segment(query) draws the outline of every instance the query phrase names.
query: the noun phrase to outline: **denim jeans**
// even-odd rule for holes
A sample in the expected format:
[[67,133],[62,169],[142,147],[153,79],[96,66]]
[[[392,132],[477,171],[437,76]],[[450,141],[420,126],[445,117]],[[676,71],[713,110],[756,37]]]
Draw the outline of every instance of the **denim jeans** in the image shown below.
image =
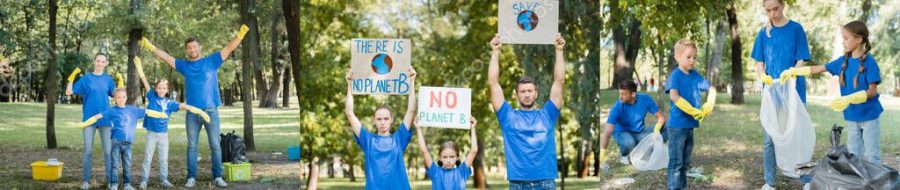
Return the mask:
[[555,190],[556,186],[555,179],[544,179],[546,180],[526,181],[509,181],[509,189],[512,190]]
[[[764,130],[763,132],[764,148],[763,152],[764,156],[763,162],[764,176],[764,182],[770,186],[775,187],[776,183],[777,171],[778,171],[776,158],[773,140],[771,138]],[[800,178],[801,183],[804,184],[810,183],[812,177],[808,175],[801,175]]]
[[668,134],[669,161],[668,166],[668,189],[685,189],[687,182],[686,175],[690,165],[694,138],[693,135],[693,128],[669,128],[667,132]]
[[623,131],[613,134],[613,137],[619,148],[620,154],[622,156],[628,156],[630,153],[640,141],[651,134],[653,129],[646,126],[642,132],[637,132]]
[[110,127],[106,126],[103,127],[90,126],[83,128],[83,149],[82,158],[83,166],[82,170],[84,182],[89,182],[91,177],[92,161],[92,157],[94,150],[93,146],[95,131],[99,131],[103,157],[105,174],[107,178],[107,181],[111,180],[111,176],[113,176],[113,171],[111,166],[110,147]]
[[223,170],[221,149],[220,144],[220,133],[219,116],[217,108],[205,108],[202,110],[210,116],[210,122],[206,123],[199,115],[188,112],[186,115],[186,129],[188,144],[187,154],[188,178],[195,178],[196,174],[198,150],[197,151],[199,133],[201,128],[205,125],[211,156],[212,174],[214,178],[222,177]]
[[132,143],[124,141],[117,140],[113,139],[112,142],[112,149],[111,151],[113,160],[112,164],[113,174],[110,180],[110,184],[117,184],[118,170],[121,164],[123,171],[122,184],[129,184],[131,175],[131,161],[132,151],[131,147]]
[[860,122],[847,121],[848,135],[848,140],[847,144],[850,153],[856,155],[862,159],[868,161],[878,164],[882,164],[880,157],[880,123],[878,119],[868,121]]
[[167,133],[163,133],[149,132],[146,135],[147,139],[142,167],[142,182],[146,182],[149,178],[151,169],[154,152],[158,147],[159,153],[159,173],[161,181],[167,181],[168,167],[168,137]]

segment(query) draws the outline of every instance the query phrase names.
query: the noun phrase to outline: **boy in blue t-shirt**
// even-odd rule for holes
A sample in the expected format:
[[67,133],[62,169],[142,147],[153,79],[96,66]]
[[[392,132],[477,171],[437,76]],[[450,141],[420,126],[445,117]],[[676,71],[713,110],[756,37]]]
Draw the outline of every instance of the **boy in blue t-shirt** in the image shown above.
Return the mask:
[[614,137],[619,147],[620,153],[620,163],[625,164],[629,164],[628,156],[632,149],[642,140],[651,133],[650,128],[645,128],[645,116],[649,113],[655,115],[658,121],[652,131],[659,134],[666,120],[660,111],[655,101],[649,95],[642,93],[636,93],[637,86],[632,80],[624,80],[618,86],[620,99],[616,101],[610,110],[607,125],[601,137],[600,146],[600,162],[605,162],[607,148],[610,136]]
[[[679,65],[677,69],[673,70],[666,83],[666,93],[670,95],[671,102],[672,106],[670,110],[670,119],[667,124],[669,156],[668,173],[668,189],[684,189],[686,186],[686,174],[690,164],[694,138],[693,133],[693,129],[699,127],[700,122],[712,112],[714,107],[716,94],[716,89],[696,71],[693,68],[697,55],[697,47],[694,42],[688,39],[682,39],[677,42],[674,48],[675,54],[675,58]],[[707,102],[701,105],[701,91],[708,91]]]
[[93,124],[102,118],[109,122],[111,126],[111,141],[112,167],[113,174],[110,178],[110,183],[109,187],[114,190],[118,188],[117,179],[118,175],[114,173],[118,170],[120,159],[123,170],[123,179],[124,189],[128,190],[134,188],[130,185],[131,151],[131,145],[133,141],[134,132],[137,125],[137,121],[145,116],[159,118],[167,118],[167,116],[163,113],[150,110],[146,110],[132,105],[125,105],[127,98],[126,90],[123,88],[119,88],[114,91],[114,97],[116,106],[93,116],[79,125],[82,128]]

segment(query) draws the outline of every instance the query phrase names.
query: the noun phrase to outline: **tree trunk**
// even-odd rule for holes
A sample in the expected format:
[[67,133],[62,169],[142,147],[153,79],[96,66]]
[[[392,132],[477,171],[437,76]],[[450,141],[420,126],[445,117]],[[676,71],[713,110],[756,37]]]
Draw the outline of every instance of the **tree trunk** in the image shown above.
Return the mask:
[[861,12],[862,12],[859,19],[865,23],[869,20],[870,15],[870,11],[872,7],[872,5],[871,0],[864,0],[862,1]]
[[[142,37],[142,29],[135,25],[134,24],[129,32],[128,49],[127,72],[127,80],[126,84],[127,98],[126,104],[133,105],[141,105],[143,100],[142,95],[147,91],[141,91],[142,82],[140,80],[134,62],[134,57],[140,56],[140,50],[139,42]],[[141,0],[131,0],[130,5],[129,14],[134,16],[141,6]]]
[[56,20],[58,7],[56,0],[48,0],[49,12],[49,35],[48,39],[49,49],[49,57],[46,74],[46,82],[47,86],[46,91],[47,100],[46,129],[46,136],[47,144],[46,148],[51,149],[56,149],[57,145],[55,133],[55,104],[57,100],[57,71],[56,37]]
[[242,93],[241,97],[243,104],[244,143],[248,151],[255,151],[255,145],[253,135],[253,125],[252,104],[249,91],[250,91],[252,81],[251,76],[251,71],[253,71],[253,63],[255,59],[258,63],[258,51],[254,50],[258,48],[258,34],[255,15],[250,11],[254,9],[254,0],[242,0],[240,4],[240,8],[242,23],[246,24],[250,27],[249,44],[242,45],[242,76],[241,89]]
[[477,135],[477,145],[479,149],[474,160],[473,166],[474,170],[474,180],[473,182],[475,187],[480,190],[488,189],[490,188],[487,182],[487,177],[484,170],[484,149],[485,151],[482,135]]
[[[640,49],[641,39],[640,22],[634,19],[629,19],[631,23],[629,25],[628,31],[625,31],[625,24],[619,26],[614,29],[613,34],[615,49],[614,53],[615,55],[613,86],[617,85],[621,82],[627,80],[633,80],[632,76],[635,71],[634,65]],[[626,32],[628,33],[626,37]]]
[[[287,29],[288,43],[288,48],[290,53],[291,71],[297,98],[298,98],[298,105],[302,101],[301,94],[301,62],[300,64],[301,56],[301,52],[300,45],[301,47],[299,21],[300,9],[299,2],[290,0],[282,0],[282,8],[285,19],[285,25]],[[304,133],[301,128],[300,134]],[[300,111],[303,112],[302,105]]]
[[742,53],[742,46],[740,37],[740,33],[738,29],[738,20],[735,8],[732,1],[730,6],[726,9],[726,16],[729,24],[731,28],[731,45],[732,75],[732,97],[731,104],[743,104],[744,102],[743,94],[744,90],[743,85],[743,69],[741,53]]
[[[280,95],[281,81],[282,83],[280,70],[282,66],[279,62],[280,55],[279,46],[279,34],[278,27],[281,17],[282,19],[281,13],[277,11],[273,13],[271,28],[270,27],[271,49],[270,54],[271,60],[272,82],[269,87],[265,92],[264,98],[260,99],[260,107],[265,108],[278,108],[277,100],[279,93]],[[277,4],[273,6],[277,6]]]
[[355,169],[355,164],[350,163],[349,166],[349,170],[348,175],[350,183],[351,182],[356,182]]
[[319,163],[318,161],[318,157],[314,157],[312,162],[310,162],[309,169],[310,167],[310,171],[308,175],[307,188],[307,190],[315,190],[319,188],[317,188],[318,180],[318,172],[319,174],[318,167]]
[[725,42],[725,24],[723,20],[718,20],[718,18],[716,22],[715,41],[712,50],[711,56],[707,70],[707,79],[714,85],[719,84],[719,79],[720,67],[722,60],[723,53]]
[[290,84],[291,78],[290,67],[288,66],[282,65],[283,70],[282,73],[283,79],[282,86],[283,84],[282,93],[282,107],[285,108],[289,108],[290,106]]

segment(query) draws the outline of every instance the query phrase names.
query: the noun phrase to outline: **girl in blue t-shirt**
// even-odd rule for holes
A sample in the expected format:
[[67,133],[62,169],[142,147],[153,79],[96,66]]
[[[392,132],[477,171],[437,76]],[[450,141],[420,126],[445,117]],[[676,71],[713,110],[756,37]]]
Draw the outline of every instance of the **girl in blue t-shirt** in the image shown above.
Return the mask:
[[[470,149],[464,162],[460,163],[459,151],[456,144],[451,141],[444,142],[440,147],[439,152],[439,162],[434,162],[427,148],[422,131],[421,127],[416,124],[419,148],[424,158],[427,174],[432,181],[432,190],[454,190],[465,189],[467,179],[472,173],[471,165],[478,151],[475,126],[477,122],[474,117],[470,117],[470,132],[471,140]],[[419,123],[417,117],[414,123]]]
[[878,119],[883,110],[878,98],[877,86],[881,81],[879,68],[874,58],[869,52],[871,48],[871,44],[868,38],[869,32],[865,24],[860,21],[854,21],[842,26],[843,45],[845,49],[845,54],[823,66],[795,67],[783,72],[780,77],[783,81],[798,76],[805,76],[825,72],[840,77],[840,92],[842,96],[831,102],[831,108],[836,111],[842,111],[849,133],[848,148],[850,153],[861,156],[865,160],[881,165],[880,152],[880,124]]

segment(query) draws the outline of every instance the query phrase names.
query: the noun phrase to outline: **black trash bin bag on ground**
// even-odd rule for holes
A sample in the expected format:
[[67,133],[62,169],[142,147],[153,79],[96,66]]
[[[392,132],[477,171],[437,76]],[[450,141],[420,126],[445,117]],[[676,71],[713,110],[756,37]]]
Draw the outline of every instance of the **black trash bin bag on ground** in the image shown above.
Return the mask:
[[831,138],[832,146],[831,150],[816,165],[812,173],[811,189],[834,190],[840,189],[881,190],[890,190],[900,188],[900,175],[898,175],[898,171],[888,166],[863,160],[856,155],[850,154],[846,146],[840,144],[840,139],[842,127],[835,125],[832,130]]
[[226,134],[220,134],[220,145],[222,152],[222,159],[223,163],[226,162],[232,162],[238,164],[246,161],[245,156],[245,145],[243,140],[241,137],[234,134],[234,131]]

